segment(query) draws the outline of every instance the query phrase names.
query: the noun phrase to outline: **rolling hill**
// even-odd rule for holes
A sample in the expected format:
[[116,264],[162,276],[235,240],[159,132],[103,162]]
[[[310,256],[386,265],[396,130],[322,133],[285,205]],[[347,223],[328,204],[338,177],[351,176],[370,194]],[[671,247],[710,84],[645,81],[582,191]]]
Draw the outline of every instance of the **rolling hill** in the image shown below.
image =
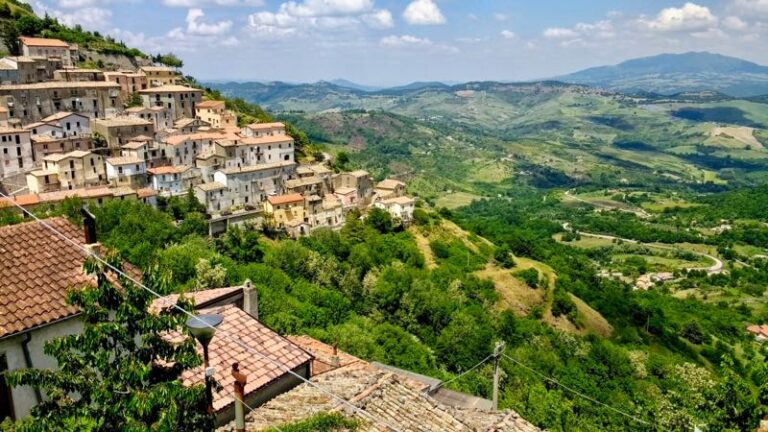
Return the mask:
[[625,92],[637,92],[641,91],[661,93],[666,95],[683,92],[717,91],[736,97],[744,97],[768,94],[768,67],[737,58],[706,52],[689,52],[681,54],[666,54],[629,60],[616,65],[591,68],[555,78],[562,81],[587,85]]

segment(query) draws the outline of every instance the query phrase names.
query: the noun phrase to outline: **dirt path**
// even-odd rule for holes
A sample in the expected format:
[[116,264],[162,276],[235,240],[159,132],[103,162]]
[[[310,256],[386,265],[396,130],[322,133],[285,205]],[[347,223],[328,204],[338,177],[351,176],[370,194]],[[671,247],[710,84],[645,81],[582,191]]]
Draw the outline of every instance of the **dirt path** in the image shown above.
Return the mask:
[[632,213],[642,218],[648,218],[651,216],[648,212],[643,209],[639,208],[632,209],[628,209],[603,203],[589,201],[572,194],[572,190],[567,190],[564,195],[568,198],[580,202],[588,204],[595,207],[611,210],[618,210],[623,212]]

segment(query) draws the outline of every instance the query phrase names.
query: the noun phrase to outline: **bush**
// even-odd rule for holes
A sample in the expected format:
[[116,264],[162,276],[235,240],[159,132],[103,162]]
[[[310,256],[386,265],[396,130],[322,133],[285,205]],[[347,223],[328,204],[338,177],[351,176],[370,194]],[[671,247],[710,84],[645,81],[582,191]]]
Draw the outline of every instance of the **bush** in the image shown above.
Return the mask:
[[498,265],[504,268],[514,268],[515,264],[511,251],[508,246],[504,245],[504,246],[497,248],[494,255],[494,258]]
[[527,269],[521,270],[513,273],[513,276],[523,280],[529,287],[534,288],[538,288],[539,284],[539,272],[534,268],[529,268]]

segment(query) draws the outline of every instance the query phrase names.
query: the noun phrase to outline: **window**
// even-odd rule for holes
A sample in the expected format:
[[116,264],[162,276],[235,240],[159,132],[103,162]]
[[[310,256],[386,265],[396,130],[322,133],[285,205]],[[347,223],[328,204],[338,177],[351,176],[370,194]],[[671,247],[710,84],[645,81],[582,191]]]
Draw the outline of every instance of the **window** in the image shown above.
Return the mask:
[[118,167],[118,174],[122,174],[123,172],[123,171],[122,167]]
[[12,395],[10,386],[7,383],[3,374],[8,369],[7,360],[5,354],[0,354],[0,423],[7,418],[15,420]]

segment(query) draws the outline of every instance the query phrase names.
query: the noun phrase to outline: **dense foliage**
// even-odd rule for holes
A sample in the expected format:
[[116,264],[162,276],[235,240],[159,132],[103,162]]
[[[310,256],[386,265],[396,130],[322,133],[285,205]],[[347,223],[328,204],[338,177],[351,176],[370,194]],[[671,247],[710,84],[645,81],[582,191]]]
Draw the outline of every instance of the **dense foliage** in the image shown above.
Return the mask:
[[[81,310],[84,326],[82,333],[46,341],[45,352],[57,361],[59,370],[40,369],[18,370],[5,375],[12,386],[30,385],[43,390],[47,396],[46,400],[34,408],[31,416],[16,423],[3,425],[3,429],[18,431],[116,431],[166,431],[170,430],[207,431],[213,427],[213,417],[207,414],[204,390],[201,386],[185,387],[180,380],[181,371],[200,365],[193,338],[186,338],[183,342],[173,343],[162,336],[173,331],[182,331],[187,315],[175,310],[165,311],[158,315],[146,313],[154,298],[149,292],[133,284],[128,278],[116,275],[99,262],[87,261],[83,269],[89,273],[97,275],[97,284],[72,291],[68,302]],[[162,292],[163,279],[159,273],[145,273],[142,282]],[[109,263],[120,269],[120,260],[115,256],[107,256]],[[183,304],[189,311],[192,305]]]

